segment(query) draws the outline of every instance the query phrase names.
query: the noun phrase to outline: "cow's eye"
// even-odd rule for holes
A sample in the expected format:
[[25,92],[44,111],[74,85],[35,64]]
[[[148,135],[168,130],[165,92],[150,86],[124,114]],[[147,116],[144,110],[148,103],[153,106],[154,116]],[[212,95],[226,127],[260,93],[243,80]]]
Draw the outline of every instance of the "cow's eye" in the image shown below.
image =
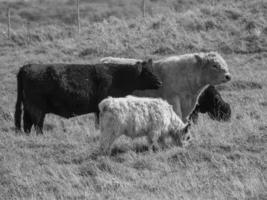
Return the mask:
[[212,65],[213,68],[217,68],[217,65],[213,64],[215,65]]

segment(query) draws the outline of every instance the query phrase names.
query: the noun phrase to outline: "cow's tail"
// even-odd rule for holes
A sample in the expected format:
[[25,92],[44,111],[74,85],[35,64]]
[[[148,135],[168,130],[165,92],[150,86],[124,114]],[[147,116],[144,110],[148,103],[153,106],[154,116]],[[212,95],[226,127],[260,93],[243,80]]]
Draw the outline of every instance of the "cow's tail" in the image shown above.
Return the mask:
[[20,131],[21,129],[21,116],[22,110],[21,106],[22,108],[23,98],[23,85],[22,81],[23,73],[23,68],[21,68],[18,73],[17,76],[17,99],[15,109],[15,117],[14,115],[15,121],[15,126],[17,131]]

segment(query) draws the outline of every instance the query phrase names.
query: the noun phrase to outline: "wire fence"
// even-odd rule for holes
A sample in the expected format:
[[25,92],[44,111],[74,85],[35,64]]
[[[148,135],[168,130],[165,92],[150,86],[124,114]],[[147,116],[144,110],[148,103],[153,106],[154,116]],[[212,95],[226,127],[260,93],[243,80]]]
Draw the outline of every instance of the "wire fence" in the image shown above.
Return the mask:
[[[39,13],[41,12],[45,13],[48,10],[40,11],[32,6],[28,11],[25,7],[25,10],[19,13],[19,16],[17,16],[17,10],[7,5],[6,16],[6,26],[6,30],[5,32],[8,39],[10,39],[12,35],[13,30],[14,30],[18,27],[25,27],[29,41],[30,39],[30,35],[32,27],[33,27],[51,24],[57,24],[53,21],[48,19],[48,17]],[[71,1],[72,5],[69,5],[71,3],[67,1],[68,7],[69,8],[64,11],[64,8],[58,9],[58,13],[53,15],[55,18],[59,17],[63,12],[67,13],[66,14],[62,21],[71,26],[75,27],[77,33],[80,34],[82,29],[82,24],[81,7],[80,0],[74,0],[77,2]],[[142,14],[143,18],[145,18],[147,14],[146,12],[147,8],[147,0],[140,0],[140,11]],[[113,10],[106,14],[100,12],[103,16],[100,17],[96,16],[91,17],[93,21],[98,21],[106,17],[112,16],[112,14],[118,14]],[[87,8],[89,13],[91,8]],[[46,20],[49,22],[44,22]]]

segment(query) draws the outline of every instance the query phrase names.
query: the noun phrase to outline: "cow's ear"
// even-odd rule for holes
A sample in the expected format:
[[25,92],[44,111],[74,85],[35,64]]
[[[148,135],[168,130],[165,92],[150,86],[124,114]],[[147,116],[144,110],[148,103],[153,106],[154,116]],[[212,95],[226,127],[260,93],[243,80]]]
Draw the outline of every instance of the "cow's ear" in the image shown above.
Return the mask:
[[136,63],[136,67],[139,74],[142,72],[143,64],[145,63],[138,61]]

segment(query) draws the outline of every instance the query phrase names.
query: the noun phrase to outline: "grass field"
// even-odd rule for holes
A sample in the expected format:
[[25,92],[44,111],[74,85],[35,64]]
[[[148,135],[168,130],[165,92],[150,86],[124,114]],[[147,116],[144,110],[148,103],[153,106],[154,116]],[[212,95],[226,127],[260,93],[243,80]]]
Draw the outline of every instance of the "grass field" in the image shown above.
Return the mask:
[[[0,166],[0,199],[154,199],[204,199],[267,200],[267,2],[262,0],[152,0],[147,3],[147,19],[143,19],[139,0],[99,0],[81,1],[81,34],[77,33],[75,22],[75,3],[69,0],[49,1],[30,0],[26,1],[1,1],[0,6]],[[95,130],[93,115],[85,115],[68,120],[52,115],[48,115],[45,122],[45,132],[43,136],[36,136],[33,130],[30,136],[15,134],[13,116],[16,97],[16,73],[22,65],[33,62],[38,63],[65,62],[82,63],[95,62],[103,56],[114,56],[144,58],[151,57],[155,59],[170,55],[212,50],[218,51],[226,59],[233,77],[231,82],[220,87],[224,99],[232,105],[232,121],[224,123],[213,121],[205,115],[201,115],[198,124],[192,126],[194,140],[188,148],[173,147],[153,154],[146,151],[146,142],[142,139],[132,141],[127,138],[122,138],[114,145],[112,157],[97,155],[99,131]],[[11,6],[11,39],[7,40],[6,13],[7,6]],[[29,20],[29,32],[25,26]]]

